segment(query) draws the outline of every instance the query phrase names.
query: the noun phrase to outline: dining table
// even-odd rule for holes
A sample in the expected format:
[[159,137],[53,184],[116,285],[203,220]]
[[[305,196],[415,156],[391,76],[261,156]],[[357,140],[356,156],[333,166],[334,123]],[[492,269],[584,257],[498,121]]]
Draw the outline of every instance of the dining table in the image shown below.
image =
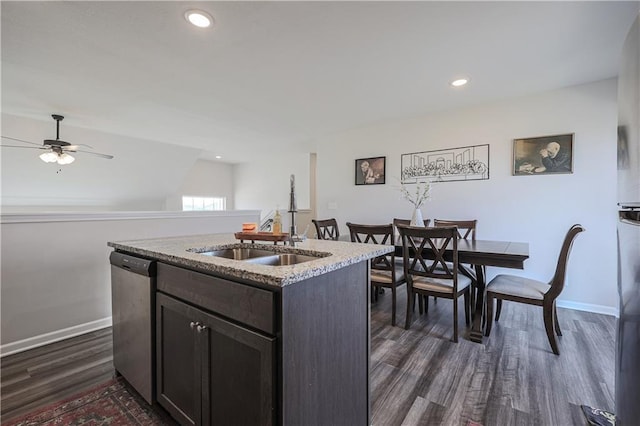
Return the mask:
[[[475,308],[472,306],[473,318],[472,327],[470,333],[470,340],[481,344],[483,337],[482,323],[484,316],[486,280],[485,267],[490,266],[517,269],[524,269],[524,263],[529,257],[529,244],[525,242],[519,242],[484,240],[470,240],[458,239],[458,265],[473,265],[475,272]],[[403,256],[403,248],[400,238],[395,243],[395,256]],[[450,260],[452,251],[451,244],[447,248],[444,256],[446,260]]]

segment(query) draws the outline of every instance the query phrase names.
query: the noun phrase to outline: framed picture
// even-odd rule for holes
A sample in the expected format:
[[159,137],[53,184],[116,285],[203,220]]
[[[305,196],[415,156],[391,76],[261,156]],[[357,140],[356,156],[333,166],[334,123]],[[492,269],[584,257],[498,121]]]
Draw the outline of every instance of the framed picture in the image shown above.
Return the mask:
[[574,134],[557,135],[529,138],[515,139],[513,147],[513,175],[535,175],[552,174],[573,173],[573,140]]
[[386,157],[373,157],[371,158],[355,159],[355,185],[385,184],[385,173]]
[[435,182],[479,180],[489,180],[489,144],[478,145],[402,154],[401,159],[401,183],[416,183],[426,179]]

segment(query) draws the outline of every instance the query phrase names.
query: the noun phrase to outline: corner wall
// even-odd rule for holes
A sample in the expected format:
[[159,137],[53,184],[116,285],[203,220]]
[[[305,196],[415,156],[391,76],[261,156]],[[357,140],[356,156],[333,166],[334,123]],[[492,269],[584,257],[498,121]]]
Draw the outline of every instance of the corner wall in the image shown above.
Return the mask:
[[235,192],[235,209],[261,209],[263,215],[277,208],[284,210],[288,210],[290,189],[290,175],[295,174],[297,209],[310,209],[310,154],[288,153],[275,154],[264,159],[264,161],[238,164],[234,166],[233,177]]
[[[617,105],[616,79],[603,81],[475,107],[432,114],[422,117],[383,123],[322,138],[317,145],[318,218],[337,217],[344,235],[347,221],[359,223],[389,223],[395,217],[410,218],[413,206],[401,198],[397,189],[401,155],[407,153],[484,144],[490,144],[490,180],[435,183],[431,199],[422,208],[424,218],[461,219],[478,219],[478,239],[488,239],[529,242],[530,256],[523,271],[488,268],[489,279],[498,273],[513,273],[543,280],[551,279],[564,234],[573,223],[581,223],[587,230],[575,242],[569,265],[567,286],[559,299],[564,306],[612,314],[617,311],[616,278],[616,149]],[[573,174],[532,176],[512,176],[512,146],[514,138],[532,137],[575,132]],[[354,159],[386,155],[386,185],[354,186]]]
[[107,241],[116,241],[201,234],[228,233],[241,229],[241,223],[258,221],[259,211],[201,212],[114,212],[92,213],[6,214],[0,215],[1,249],[1,338],[0,355],[17,352],[107,326],[111,324],[111,296],[109,255],[113,248],[107,246]]
[[176,192],[167,198],[165,207],[165,210],[174,211],[182,211],[182,196],[215,197],[226,197],[226,210],[234,210],[234,202],[233,167],[231,164],[204,160],[197,160],[183,180]]

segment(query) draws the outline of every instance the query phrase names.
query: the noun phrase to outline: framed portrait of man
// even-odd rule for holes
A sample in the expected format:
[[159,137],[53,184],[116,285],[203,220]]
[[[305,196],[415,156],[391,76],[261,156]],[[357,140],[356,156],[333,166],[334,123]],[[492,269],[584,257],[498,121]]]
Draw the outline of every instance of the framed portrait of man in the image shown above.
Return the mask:
[[386,157],[373,157],[371,158],[355,159],[355,184],[358,185],[385,184],[385,173]]
[[563,134],[559,135],[515,139],[513,147],[513,175],[541,175],[573,173],[573,144],[574,134]]

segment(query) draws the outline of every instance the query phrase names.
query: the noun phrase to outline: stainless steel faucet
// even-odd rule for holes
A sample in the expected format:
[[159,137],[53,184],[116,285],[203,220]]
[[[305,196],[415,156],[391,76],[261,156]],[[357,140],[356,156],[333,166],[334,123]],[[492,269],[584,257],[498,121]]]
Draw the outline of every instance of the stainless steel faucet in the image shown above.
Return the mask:
[[292,174],[290,177],[290,199],[288,212],[292,213],[291,214],[291,220],[289,236],[289,246],[295,246],[295,243],[304,241],[304,238],[297,234],[296,219],[297,207],[295,191],[295,176]]

